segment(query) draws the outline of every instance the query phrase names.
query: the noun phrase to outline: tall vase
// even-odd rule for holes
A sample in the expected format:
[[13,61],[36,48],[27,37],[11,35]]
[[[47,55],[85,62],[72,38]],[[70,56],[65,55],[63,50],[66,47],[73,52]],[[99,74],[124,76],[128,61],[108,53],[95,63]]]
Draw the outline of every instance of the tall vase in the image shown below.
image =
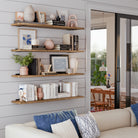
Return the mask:
[[38,100],[43,100],[44,94],[42,88],[37,88],[37,96]]
[[28,22],[33,22],[35,19],[35,13],[33,8],[32,5],[30,5],[26,7],[24,11],[24,20]]
[[106,87],[109,88],[110,88],[109,78],[107,81]]
[[73,57],[71,58],[70,59],[70,67],[73,71],[73,73],[76,73],[78,68],[78,59]]

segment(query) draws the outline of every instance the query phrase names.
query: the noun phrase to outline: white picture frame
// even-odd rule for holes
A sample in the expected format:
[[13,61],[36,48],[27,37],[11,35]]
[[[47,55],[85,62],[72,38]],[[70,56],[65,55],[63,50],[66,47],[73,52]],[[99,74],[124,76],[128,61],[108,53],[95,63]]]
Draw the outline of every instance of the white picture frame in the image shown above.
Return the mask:
[[37,34],[37,30],[33,29],[18,29],[18,49],[32,49],[31,41],[35,39],[36,39],[37,35],[36,37]]

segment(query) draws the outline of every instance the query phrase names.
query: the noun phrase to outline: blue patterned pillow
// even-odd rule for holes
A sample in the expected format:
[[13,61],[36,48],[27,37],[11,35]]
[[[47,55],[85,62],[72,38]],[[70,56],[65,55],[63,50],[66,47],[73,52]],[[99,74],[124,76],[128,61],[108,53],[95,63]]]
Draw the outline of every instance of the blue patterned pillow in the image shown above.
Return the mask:
[[135,115],[137,122],[138,125],[138,104],[134,104],[130,106],[132,107],[131,108]]
[[83,116],[76,116],[75,118],[79,128],[82,138],[96,138],[100,136],[100,132],[98,128],[97,124],[95,120],[91,115],[87,114]]
[[80,136],[79,130],[76,122],[75,117],[77,115],[75,110],[70,110],[72,111],[63,111],[55,113],[52,113],[44,115],[34,116],[34,118],[37,128],[45,131],[50,132],[52,133],[51,124],[54,124],[59,123],[65,121],[69,119],[71,120],[79,136]]

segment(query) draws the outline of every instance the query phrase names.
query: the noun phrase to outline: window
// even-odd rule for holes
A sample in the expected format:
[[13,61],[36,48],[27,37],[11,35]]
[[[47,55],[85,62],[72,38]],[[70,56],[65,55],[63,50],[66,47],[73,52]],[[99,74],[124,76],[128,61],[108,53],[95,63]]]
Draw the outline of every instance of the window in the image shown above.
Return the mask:
[[[106,53],[107,37],[107,29],[97,29],[95,30],[91,30],[91,77],[92,85],[105,85],[106,79],[102,78],[100,78],[100,77],[104,77],[104,74],[106,74],[106,72],[99,72],[99,68],[102,64],[103,62],[106,67]],[[104,81],[100,81],[100,80],[97,82],[97,79],[105,80]],[[94,78],[98,76],[99,75],[99,78]]]
[[137,40],[138,34],[138,26],[132,26],[132,71],[134,72],[138,72],[138,38]]

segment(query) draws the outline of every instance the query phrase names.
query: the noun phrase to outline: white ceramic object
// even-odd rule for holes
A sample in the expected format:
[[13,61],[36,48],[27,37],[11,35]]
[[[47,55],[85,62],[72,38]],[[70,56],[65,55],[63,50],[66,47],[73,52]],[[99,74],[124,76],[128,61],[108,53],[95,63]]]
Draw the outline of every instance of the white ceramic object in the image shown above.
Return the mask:
[[30,5],[26,7],[24,11],[24,20],[28,22],[33,22],[35,19],[35,13],[33,8],[32,5]]
[[50,50],[54,49],[54,43],[51,39],[47,39],[44,43],[44,45],[46,48],[46,49]]
[[51,15],[49,16],[51,20],[55,20],[56,18],[57,17],[53,14],[49,14]]
[[70,68],[71,68],[73,73],[77,73],[78,65],[78,59],[73,57],[71,57],[70,60]]
[[39,40],[37,39],[33,39],[31,42],[31,44],[35,46],[39,46]]

